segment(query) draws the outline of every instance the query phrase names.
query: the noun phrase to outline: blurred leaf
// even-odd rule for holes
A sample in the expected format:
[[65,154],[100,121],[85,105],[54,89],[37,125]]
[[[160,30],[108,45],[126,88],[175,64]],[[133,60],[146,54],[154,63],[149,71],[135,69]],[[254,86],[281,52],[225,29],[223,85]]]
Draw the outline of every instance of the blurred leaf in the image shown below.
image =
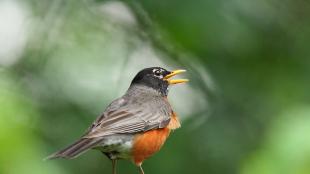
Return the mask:
[[289,174],[308,174],[310,170],[310,138],[309,134],[310,130],[310,111],[309,107],[301,107],[291,109],[287,110],[281,115],[272,123],[270,128],[267,132],[267,136],[265,141],[262,144],[260,148],[246,159],[244,160],[244,164],[242,170],[243,174]]

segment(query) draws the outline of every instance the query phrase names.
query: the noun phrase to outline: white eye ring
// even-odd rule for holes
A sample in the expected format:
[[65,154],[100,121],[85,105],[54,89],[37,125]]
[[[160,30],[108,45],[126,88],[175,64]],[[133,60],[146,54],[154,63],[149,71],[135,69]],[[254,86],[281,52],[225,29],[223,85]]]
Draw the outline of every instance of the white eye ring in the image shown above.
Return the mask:
[[159,76],[161,72],[158,70],[157,70],[153,73],[158,76]]
[[160,78],[163,78],[163,75],[161,74],[162,70],[160,69],[153,69],[153,71],[154,75]]
[[153,69],[153,73],[156,75],[159,75],[161,72],[161,70],[159,69]]

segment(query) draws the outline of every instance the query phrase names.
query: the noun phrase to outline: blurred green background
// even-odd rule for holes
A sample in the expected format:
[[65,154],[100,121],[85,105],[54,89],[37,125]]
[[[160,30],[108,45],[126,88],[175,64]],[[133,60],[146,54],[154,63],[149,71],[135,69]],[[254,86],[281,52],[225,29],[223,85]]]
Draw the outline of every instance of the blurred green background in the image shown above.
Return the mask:
[[[0,0],[0,173],[7,174],[60,174],[111,173],[111,162],[99,152],[91,151],[73,160],[63,160],[43,161],[42,159],[51,153],[69,144],[81,135],[90,124],[105,108],[111,101],[124,93],[134,75],[143,67],[160,66],[170,69],[183,68],[188,70],[187,76],[191,81],[186,85],[171,87],[169,99],[182,120],[182,128],[173,132],[163,149],[143,164],[146,174],[164,173],[255,174],[310,174],[310,168],[310,0],[233,0],[229,1],[211,0],[182,1],[178,0],[161,1],[147,0],[140,1],[67,0]],[[118,168],[119,173],[138,173],[137,169],[128,161],[120,161]]]

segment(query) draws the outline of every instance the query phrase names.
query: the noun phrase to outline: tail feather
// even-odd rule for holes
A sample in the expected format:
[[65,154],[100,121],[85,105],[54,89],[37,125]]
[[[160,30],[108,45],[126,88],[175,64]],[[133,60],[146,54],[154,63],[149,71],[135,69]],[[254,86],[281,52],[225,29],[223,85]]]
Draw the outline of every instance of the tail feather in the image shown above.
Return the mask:
[[96,138],[83,138],[81,139],[80,139],[74,143],[63,149],[59,151],[52,154],[46,158],[46,160],[58,158],[61,158],[72,159],[77,157],[88,150],[96,146],[101,140],[102,139]]

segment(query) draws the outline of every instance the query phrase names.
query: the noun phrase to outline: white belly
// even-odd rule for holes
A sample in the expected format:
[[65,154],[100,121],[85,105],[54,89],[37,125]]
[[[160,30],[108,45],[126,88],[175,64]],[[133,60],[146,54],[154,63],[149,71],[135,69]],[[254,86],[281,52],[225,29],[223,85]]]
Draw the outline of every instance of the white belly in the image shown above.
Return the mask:
[[109,136],[105,137],[102,141],[95,149],[97,149],[105,153],[112,159],[129,159],[131,154],[131,150],[133,145],[133,135],[112,135],[114,136]]

